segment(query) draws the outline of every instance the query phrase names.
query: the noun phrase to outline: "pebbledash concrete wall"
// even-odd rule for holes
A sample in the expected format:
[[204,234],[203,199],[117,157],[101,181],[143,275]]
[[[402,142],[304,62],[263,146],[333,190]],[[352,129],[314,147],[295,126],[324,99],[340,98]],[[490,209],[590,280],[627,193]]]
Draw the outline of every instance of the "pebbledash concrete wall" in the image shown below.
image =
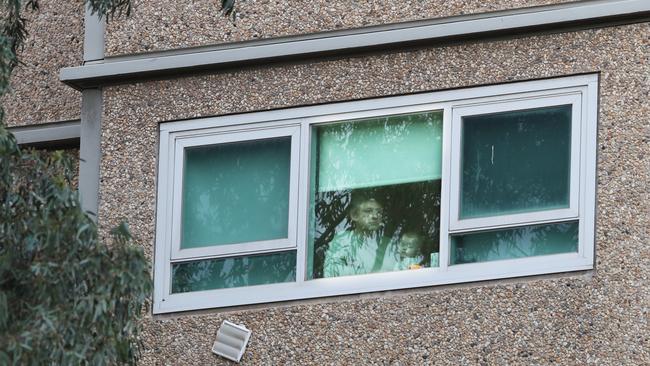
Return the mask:
[[133,17],[109,23],[106,32],[106,55],[111,56],[217,44],[353,28],[425,19],[463,15],[570,2],[573,0],[404,0],[398,2],[381,0],[238,0],[234,20],[221,15],[214,0],[197,0],[189,2],[158,0],[133,0]]
[[[450,45],[236,69],[194,76],[105,87],[104,99],[99,219],[105,229],[126,218],[151,259],[154,248],[158,123],[166,121],[410,93],[588,73],[600,73],[597,206],[596,269],[587,272],[297,302],[218,311],[206,311],[160,316],[145,315],[143,365],[196,365],[228,363],[209,352],[219,325],[225,319],[245,324],[254,332],[241,364],[251,365],[276,364],[572,364],[633,365],[650,364],[650,221],[650,23],[643,23],[510,39],[473,41]],[[109,52],[140,51],[144,35],[136,35],[122,50],[114,31],[108,33]],[[163,34],[157,48],[186,45],[186,41]],[[269,5],[265,2],[242,2],[242,12],[256,4]]]
[[64,67],[82,64],[83,58],[84,21],[83,1],[79,0],[39,0],[40,9],[35,12],[26,10],[23,15],[27,20],[29,33],[24,48],[17,54],[21,64],[16,67],[11,79],[12,92],[1,100],[7,114],[7,126],[12,127],[80,119],[81,93],[59,82],[59,70]]

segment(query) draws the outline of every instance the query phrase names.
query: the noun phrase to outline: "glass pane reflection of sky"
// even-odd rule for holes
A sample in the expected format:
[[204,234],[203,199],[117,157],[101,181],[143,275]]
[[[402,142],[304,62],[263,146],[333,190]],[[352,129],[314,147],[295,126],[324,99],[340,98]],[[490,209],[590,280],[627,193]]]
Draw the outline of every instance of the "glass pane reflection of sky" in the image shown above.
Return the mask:
[[527,110],[466,117],[463,118],[460,219],[471,218],[562,208],[567,208],[569,204],[571,125],[571,105],[567,105]]

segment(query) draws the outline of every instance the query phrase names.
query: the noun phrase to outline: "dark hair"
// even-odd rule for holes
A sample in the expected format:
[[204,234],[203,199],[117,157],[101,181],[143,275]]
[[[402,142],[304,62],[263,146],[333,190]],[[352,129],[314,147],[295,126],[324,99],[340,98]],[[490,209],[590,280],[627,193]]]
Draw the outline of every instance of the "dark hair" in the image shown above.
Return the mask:
[[350,212],[357,208],[363,203],[371,200],[377,202],[380,206],[384,206],[382,200],[378,199],[376,194],[375,194],[374,190],[368,191],[370,190],[356,190],[351,193],[351,199],[349,207]]
[[430,250],[430,246],[427,240],[427,236],[423,234],[423,232],[419,230],[412,230],[406,229],[401,232],[398,245],[401,245],[403,236],[408,236],[417,238],[417,247],[419,251],[420,255],[424,256],[423,262],[419,264],[428,266],[430,262],[430,258],[428,258],[427,254]]
[[425,235],[421,232],[418,230],[411,230],[405,229],[407,230],[403,230],[401,234],[401,237],[406,236],[414,236],[421,240],[422,241],[424,241],[425,237]]

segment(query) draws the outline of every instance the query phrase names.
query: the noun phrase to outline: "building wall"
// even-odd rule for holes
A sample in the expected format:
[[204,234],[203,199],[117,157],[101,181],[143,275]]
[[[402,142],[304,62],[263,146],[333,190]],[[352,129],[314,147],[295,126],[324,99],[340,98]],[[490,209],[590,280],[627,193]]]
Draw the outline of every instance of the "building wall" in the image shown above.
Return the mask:
[[[242,364],[400,363],[481,364],[650,364],[649,288],[650,268],[650,153],[650,23],[508,39],[472,42],[435,47],[245,68],[187,77],[106,87],[104,93],[100,201],[99,218],[104,229],[126,218],[150,259],[154,248],[158,122],[444,89],[595,72],[600,73],[600,98],[598,158],[596,269],[585,273],[572,274],[296,302],[240,309],[145,317],[143,365],[216,364],[224,361],[209,352],[222,319],[243,323],[254,332]],[[190,45],[163,33],[153,48]],[[109,48],[114,54],[118,45],[115,25],[108,33]],[[121,52],[141,51],[142,41],[134,38]],[[249,11],[248,2],[242,2],[241,12]],[[169,32],[178,35],[184,27],[173,29]],[[232,35],[234,40],[251,36]]]
[[64,67],[81,64],[83,59],[83,40],[84,36],[83,17],[83,2],[79,0],[69,1],[39,0],[40,9],[35,12],[25,11],[24,15],[27,19],[29,34],[24,47],[17,56],[22,63],[14,71],[11,81],[13,91],[1,100],[7,114],[7,125],[11,127],[69,120],[80,119],[81,93],[59,82],[59,70]]
[[220,2],[209,0],[186,2],[158,0],[133,0],[134,10],[131,18],[109,23],[106,34],[106,54],[113,56],[124,54],[156,51],[293,35],[435,18],[568,2],[571,0],[435,0],[431,1],[407,0],[398,2],[379,0],[282,0],[278,1],[260,0],[245,0],[237,1],[235,17],[223,17],[220,12]]

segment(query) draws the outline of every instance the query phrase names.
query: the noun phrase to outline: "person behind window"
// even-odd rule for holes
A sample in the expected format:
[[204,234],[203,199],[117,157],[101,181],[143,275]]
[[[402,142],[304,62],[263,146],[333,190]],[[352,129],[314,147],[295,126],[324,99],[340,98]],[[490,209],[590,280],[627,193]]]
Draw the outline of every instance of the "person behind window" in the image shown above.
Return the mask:
[[425,244],[423,235],[415,231],[406,231],[401,236],[399,240],[396,244],[395,255],[395,262],[392,270],[420,269],[427,266],[425,255],[426,251],[424,244]]
[[382,235],[382,228],[384,223],[383,206],[379,201],[371,197],[353,197],[349,215],[352,229],[336,234],[329,244],[325,257],[323,273],[323,277],[332,277],[363,274],[388,270],[392,269],[386,255],[390,240]]

